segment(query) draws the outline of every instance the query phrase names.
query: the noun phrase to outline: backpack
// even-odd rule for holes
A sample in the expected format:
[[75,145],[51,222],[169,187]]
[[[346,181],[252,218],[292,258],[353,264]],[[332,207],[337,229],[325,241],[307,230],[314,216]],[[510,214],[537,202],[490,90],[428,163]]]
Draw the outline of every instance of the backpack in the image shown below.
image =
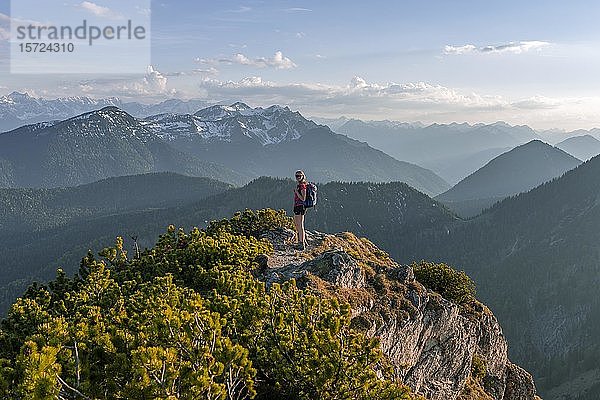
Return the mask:
[[304,203],[305,208],[310,208],[315,206],[317,202],[317,187],[314,183],[310,182],[309,182],[306,187],[306,195]]

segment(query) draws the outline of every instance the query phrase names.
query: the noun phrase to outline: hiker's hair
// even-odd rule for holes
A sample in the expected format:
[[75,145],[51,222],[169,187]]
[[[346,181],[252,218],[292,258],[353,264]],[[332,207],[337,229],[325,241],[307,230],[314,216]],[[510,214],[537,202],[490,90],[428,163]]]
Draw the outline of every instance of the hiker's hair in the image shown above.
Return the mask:
[[295,173],[295,175],[300,174],[302,174],[302,178],[303,177],[301,182],[303,183],[307,183],[307,181],[306,174],[301,170],[297,170]]

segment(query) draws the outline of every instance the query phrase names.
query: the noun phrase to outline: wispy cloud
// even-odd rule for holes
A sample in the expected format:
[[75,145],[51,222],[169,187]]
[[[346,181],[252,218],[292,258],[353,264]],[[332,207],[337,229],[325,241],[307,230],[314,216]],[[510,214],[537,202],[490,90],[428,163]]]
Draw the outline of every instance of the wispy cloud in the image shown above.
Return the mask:
[[235,13],[244,13],[252,11],[252,8],[247,6],[239,6],[238,8],[229,10],[226,10],[226,12]]
[[290,12],[312,12],[313,10],[311,9],[299,7],[291,7],[293,8],[289,8],[285,9],[285,11]]
[[0,41],[8,41],[10,38],[10,26],[11,22],[17,24],[37,25],[41,25],[41,23],[37,21],[22,19],[12,18],[6,14],[0,13]]
[[196,61],[203,64],[234,64],[250,66],[261,68],[271,67],[277,69],[290,69],[298,66],[289,58],[283,55],[282,51],[278,51],[271,57],[266,57],[250,58],[241,53],[237,53],[230,57],[214,59],[205,59],[197,58]]
[[460,46],[446,45],[444,48],[444,54],[449,55],[459,55],[473,53],[487,54],[494,53],[505,53],[520,54],[534,50],[538,50],[550,45],[550,43],[545,41],[521,41],[519,42],[511,42],[506,44],[496,45],[489,45],[481,47],[478,47],[472,44],[468,44]]
[[213,67],[209,67],[207,68],[197,68],[187,71],[168,72],[163,75],[167,76],[171,76],[175,77],[186,76],[186,75],[190,76],[199,75],[206,78],[213,78],[219,75],[219,70]]
[[77,5],[80,8],[96,16],[104,18],[113,19],[120,19],[124,18],[123,15],[107,7],[101,6],[95,3],[88,1],[84,1]]

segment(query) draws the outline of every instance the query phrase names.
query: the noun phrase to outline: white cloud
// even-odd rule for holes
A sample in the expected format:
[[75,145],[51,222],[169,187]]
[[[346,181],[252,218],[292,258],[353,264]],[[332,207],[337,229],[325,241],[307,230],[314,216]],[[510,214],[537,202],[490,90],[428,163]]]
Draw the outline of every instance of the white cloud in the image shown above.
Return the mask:
[[261,68],[271,67],[277,69],[290,69],[298,66],[289,58],[283,55],[282,51],[278,51],[271,57],[260,57],[252,59],[241,53],[235,53],[231,58],[206,59],[196,58],[195,61],[204,64],[214,65],[217,64],[234,64],[250,66]]
[[512,124],[527,124],[537,128],[565,127],[573,128],[600,126],[600,116],[596,113],[600,105],[600,98],[556,98],[537,96],[520,99],[511,99],[501,96],[475,93],[426,82],[389,83],[374,83],[357,76],[345,85],[331,85],[315,83],[279,83],[263,79],[257,76],[250,76],[237,81],[222,81],[214,79],[202,79],[197,90],[209,102],[235,101],[241,99],[250,103],[265,106],[276,104],[289,105],[308,115],[336,118],[342,115],[365,119],[391,119],[403,121],[417,121],[447,123],[451,122],[490,123],[502,120]]
[[190,75],[198,75],[202,76],[206,78],[213,78],[219,75],[219,70],[211,66],[207,68],[196,68],[189,71],[184,71],[170,72],[163,74],[166,76],[178,77],[183,76]]
[[496,46],[486,46],[480,49],[480,52],[484,52],[500,53],[507,52],[511,53],[518,54],[534,50],[540,49],[551,44],[549,42],[541,41],[523,41],[516,43],[510,43],[502,45]]
[[458,55],[467,53],[472,52],[477,50],[476,46],[469,44],[462,46],[456,46],[446,45],[444,48],[444,53],[447,54],[454,54]]
[[[174,89],[169,88],[167,75],[155,69],[154,66],[148,66],[147,71],[144,77],[135,79],[125,78],[110,78],[81,81],[76,84],[76,88],[84,94],[95,97],[110,96],[115,96],[122,97],[127,99],[160,100],[177,95],[179,93]],[[72,88],[64,88],[72,93]]]
[[88,1],[83,1],[77,6],[91,13],[96,16],[104,18],[115,19],[121,19],[124,17],[119,13],[114,11],[107,7],[101,6],[95,3]]
[[446,45],[444,48],[444,54],[449,55],[458,55],[472,53],[478,53],[482,54],[489,53],[506,53],[519,54],[535,50],[539,50],[551,44],[545,41],[522,41],[520,42],[512,42],[505,44],[492,46],[492,45],[483,46],[478,48],[475,45],[469,44],[461,46]]
[[306,33],[305,33],[301,31],[299,33],[298,31],[295,35],[296,37],[300,39],[306,37]]
[[284,11],[291,12],[312,12],[313,10],[311,9],[299,7],[291,7],[293,8],[288,8]]
[[277,103],[302,105],[323,110],[335,110],[343,107],[345,114],[351,110],[363,114],[370,113],[374,110],[381,112],[388,110],[416,110],[437,109],[437,111],[453,109],[495,109],[508,106],[508,102],[493,96],[483,96],[473,93],[463,93],[453,89],[423,82],[407,83],[370,83],[360,77],[355,77],[346,85],[330,85],[303,83],[279,84],[256,77],[245,77],[238,81],[220,81],[212,79],[206,79],[200,83],[200,88],[212,100],[219,101],[230,98],[250,98],[257,103]]
[[[232,57],[231,62],[243,65],[255,65],[255,63],[247,57],[241,53],[237,53]],[[225,63],[226,62],[230,60],[224,59]]]
[[282,51],[277,51],[274,56],[270,59],[263,59],[260,61],[264,61],[266,65],[272,66],[278,69],[284,69],[295,68],[296,64],[292,60],[287,57],[283,56]]
[[143,86],[151,92],[157,92],[162,93],[166,91],[167,87],[167,77],[160,72],[155,70],[153,66],[148,66],[146,75],[143,79]]
[[210,77],[215,77],[219,74],[219,70],[213,67],[208,67],[210,68],[202,69],[200,68],[191,70],[191,73],[197,75],[204,75]]

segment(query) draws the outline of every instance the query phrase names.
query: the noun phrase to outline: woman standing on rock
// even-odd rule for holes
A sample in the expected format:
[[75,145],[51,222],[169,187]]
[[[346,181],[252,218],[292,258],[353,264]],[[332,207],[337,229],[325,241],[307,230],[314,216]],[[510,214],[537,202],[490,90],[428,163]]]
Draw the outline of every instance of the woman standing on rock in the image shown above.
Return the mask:
[[306,246],[306,242],[304,226],[304,218],[306,210],[305,203],[308,182],[304,173],[301,169],[295,172],[295,177],[297,184],[296,188],[294,190],[294,222],[296,230],[296,238],[299,250],[305,250]]

